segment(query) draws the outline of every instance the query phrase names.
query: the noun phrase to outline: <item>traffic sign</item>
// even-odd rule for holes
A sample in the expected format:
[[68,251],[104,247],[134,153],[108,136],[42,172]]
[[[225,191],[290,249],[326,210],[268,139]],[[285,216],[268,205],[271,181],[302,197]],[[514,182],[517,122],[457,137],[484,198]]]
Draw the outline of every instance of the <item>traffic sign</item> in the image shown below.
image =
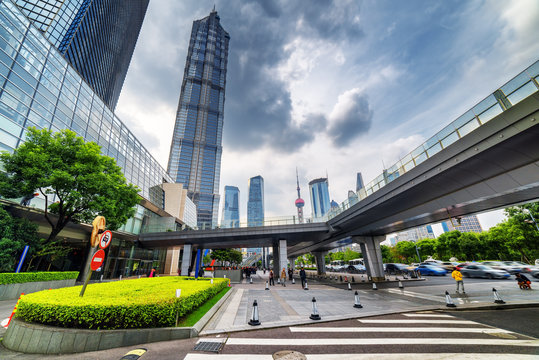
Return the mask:
[[105,256],[105,252],[101,249],[97,251],[92,258],[90,266],[91,270],[94,271],[96,270],[103,264]]
[[110,245],[112,238],[112,234],[110,230],[105,230],[100,236],[99,246],[101,249],[105,249]]

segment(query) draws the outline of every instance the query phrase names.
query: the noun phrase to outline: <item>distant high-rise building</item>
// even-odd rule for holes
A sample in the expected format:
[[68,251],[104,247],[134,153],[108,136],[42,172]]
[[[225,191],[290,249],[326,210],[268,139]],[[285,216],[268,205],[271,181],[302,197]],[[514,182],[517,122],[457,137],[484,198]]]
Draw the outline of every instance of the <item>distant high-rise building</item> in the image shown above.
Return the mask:
[[222,136],[228,51],[230,37],[220,24],[220,18],[214,9],[209,16],[193,22],[191,35],[172,141],[168,165],[168,172],[175,181],[186,185],[190,197],[197,206],[198,228],[214,227],[217,223],[219,203],[219,188],[222,145]]
[[312,214],[313,218],[319,218],[324,216],[329,211],[331,206],[330,202],[328,182],[328,178],[320,178],[310,181],[309,183],[311,204],[312,208]]
[[458,219],[454,219],[451,221],[446,221],[441,223],[444,232],[452,231],[457,230],[461,232],[471,232],[480,233],[483,231],[481,225],[477,216],[475,214],[470,216],[466,216]]
[[298,221],[300,224],[304,222],[303,213],[303,208],[305,203],[300,194],[299,178],[298,173],[296,168],[297,184],[297,191],[298,197],[295,202],[295,206],[297,207],[298,219]]
[[357,173],[356,186],[356,192],[357,192],[364,187],[364,185],[361,172],[359,172]]
[[49,40],[71,64],[109,107],[114,110],[119,97],[145,15],[150,0],[132,0],[128,1],[104,0],[15,0],[16,4],[22,11]]
[[433,230],[431,225],[425,225],[427,226],[422,226],[410,229],[397,233],[396,240],[397,242],[402,241],[416,241],[427,238],[434,239],[435,237]]
[[264,222],[264,179],[260,176],[256,176],[249,179],[248,192],[247,215],[247,226],[251,227],[254,226],[263,226]]
[[239,213],[239,198],[240,192],[238,188],[234,186],[225,186],[224,203],[221,225],[222,228],[235,228],[239,227],[240,218]]

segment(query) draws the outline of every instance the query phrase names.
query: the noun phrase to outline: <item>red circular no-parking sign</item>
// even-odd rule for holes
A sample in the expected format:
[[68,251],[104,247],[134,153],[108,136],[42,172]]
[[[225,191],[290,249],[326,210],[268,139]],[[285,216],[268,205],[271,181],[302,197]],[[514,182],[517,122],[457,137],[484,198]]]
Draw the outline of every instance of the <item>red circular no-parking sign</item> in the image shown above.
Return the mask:
[[105,249],[110,245],[112,238],[112,234],[110,230],[107,230],[101,234],[100,237],[99,246],[101,249]]
[[95,271],[103,264],[105,256],[105,252],[101,249],[97,251],[92,258],[91,262],[91,266],[90,266],[92,271]]

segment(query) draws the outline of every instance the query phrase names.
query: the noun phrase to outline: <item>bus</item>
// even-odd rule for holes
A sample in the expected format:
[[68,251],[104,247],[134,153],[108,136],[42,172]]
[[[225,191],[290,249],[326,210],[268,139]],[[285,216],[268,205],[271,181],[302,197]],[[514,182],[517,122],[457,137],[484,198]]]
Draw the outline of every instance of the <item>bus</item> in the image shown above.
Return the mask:
[[364,265],[364,259],[362,258],[357,258],[359,259],[354,259],[349,261],[349,265]]

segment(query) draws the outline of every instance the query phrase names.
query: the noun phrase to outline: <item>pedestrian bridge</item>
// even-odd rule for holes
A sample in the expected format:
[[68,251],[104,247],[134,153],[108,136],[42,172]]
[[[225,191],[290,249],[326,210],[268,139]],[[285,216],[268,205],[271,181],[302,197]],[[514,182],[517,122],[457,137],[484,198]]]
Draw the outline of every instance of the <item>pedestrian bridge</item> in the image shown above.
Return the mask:
[[360,190],[357,201],[347,201],[320,223],[295,224],[242,228],[141,234],[139,240],[146,247],[168,247],[181,246],[209,248],[232,247],[273,247],[275,268],[280,268],[287,260],[308,252],[314,253],[320,266],[319,271],[323,272],[323,255],[326,251],[354,242],[359,243],[367,263],[367,272],[375,278],[383,277],[382,262],[379,244],[387,234],[422,225],[539,199],[539,63],[536,62],[396,163]]

